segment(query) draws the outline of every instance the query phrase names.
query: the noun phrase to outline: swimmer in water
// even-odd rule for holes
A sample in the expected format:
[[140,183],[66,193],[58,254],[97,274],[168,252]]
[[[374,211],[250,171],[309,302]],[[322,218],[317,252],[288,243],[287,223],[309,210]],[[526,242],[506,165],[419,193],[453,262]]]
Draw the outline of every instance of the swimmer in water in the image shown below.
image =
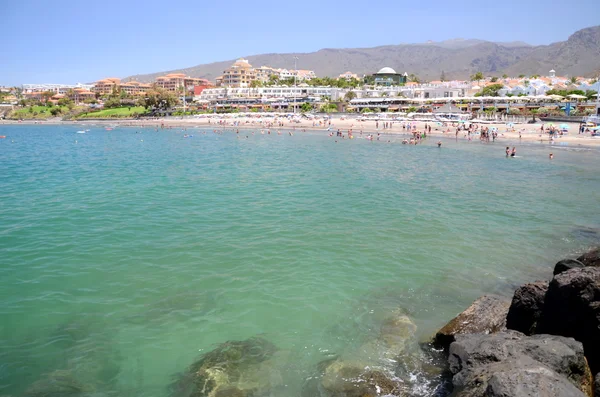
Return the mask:
[[549,159],[553,159],[554,158],[553,153],[550,153],[549,155]]
[[510,156],[513,157],[517,156],[516,155],[516,149],[514,146],[513,148]]
[[442,143],[441,141],[438,141],[437,144],[438,147],[441,147]]

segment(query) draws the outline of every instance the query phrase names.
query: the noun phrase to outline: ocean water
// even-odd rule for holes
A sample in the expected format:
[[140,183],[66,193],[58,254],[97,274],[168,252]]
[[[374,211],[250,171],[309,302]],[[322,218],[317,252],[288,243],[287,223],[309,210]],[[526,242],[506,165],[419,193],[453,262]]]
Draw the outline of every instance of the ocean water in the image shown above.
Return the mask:
[[484,292],[509,296],[518,283],[550,278],[554,262],[579,253],[600,240],[600,179],[598,150],[565,146],[517,145],[518,159],[504,158],[504,144],[445,141],[441,149],[432,141],[416,146],[400,145],[400,137],[384,136],[384,141],[330,139],[324,131],[280,135],[195,129],[189,131],[119,128],[109,132],[97,126],[80,135],[81,126],[17,126],[0,126],[0,194],[0,394],[18,396],[54,371],[73,371],[80,382],[93,384],[96,395],[167,397],[173,380],[201,355],[225,341],[261,336],[285,352],[284,364],[278,368],[278,395],[297,396],[322,359],[352,351],[374,336],[383,317],[400,309],[418,325],[418,337],[423,341]]

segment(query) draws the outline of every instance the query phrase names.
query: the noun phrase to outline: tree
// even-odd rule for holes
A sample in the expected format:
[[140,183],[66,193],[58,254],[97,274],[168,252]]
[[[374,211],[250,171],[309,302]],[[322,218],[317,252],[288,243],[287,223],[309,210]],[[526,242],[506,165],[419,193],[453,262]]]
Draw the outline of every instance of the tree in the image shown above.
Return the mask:
[[481,92],[475,94],[476,97],[485,96],[499,96],[499,90],[503,88],[503,84],[497,83],[499,84],[494,84],[484,87]]
[[533,79],[538,79],[540,76],[537,74],[533,74],[535,75],[531,75],[530,78]]
[[577,85],[579,82],[578,78],[574,76],[570,78],[570,83],[573,85]]
[[530,112],[532,116],[532,119],[535,123],[535,117],[539,112],[539,110],[537,109],[531,109]]
[[262,87],[263,84],[262,83],[260,80],[253,80],[250,85],[251,88],[257,88]]
[[489,80],[494,83],[498,81],[498,77],[493,77]]
[[303,103],[302,103],[301,107],[300,105],[301,112],[305,113],[313,110],[313,105],[307,102]]
[[408,80],[409,82],[420,83],[420,80],[418,76],[414,74],[411,73],[408,77]]
[[503,79],[507,79],[508,77],[508,75],[507,74],[503,74],[502,77]]
[[146,96],[138,101],[147,109],[167,110],[173,106],[177,103],[177,99],[173,93],[160,88],[156,88],[146,92]]
[[56,116],[60,114],[61,112],[61,108],[59,107],[54,107],[50,109],[50,114],[51,112],[52,116]]
[[484,76],[482,72],[477,72],[470,77],[471,81],[479,81],[484,79]]
[[418,108],[417,110],[417,107],[412,106],[407,109],[407,113],[413,113],[417,112]]
[[440,81],[445,82],[446,80],[445,72],[442,70],[440,78]]
[[41,93],[42,98],[44,102],[47,102],[51,97],[55,95],[55,93],[51,91],[45,91]]
[[353,91],[348,91],[345,95],[344,97],[345,101],[349,102],[354,99],[356,98],[356,93]]
[[518,77],[521,79],[525,77],[525,75],[524,74],[520,74]]

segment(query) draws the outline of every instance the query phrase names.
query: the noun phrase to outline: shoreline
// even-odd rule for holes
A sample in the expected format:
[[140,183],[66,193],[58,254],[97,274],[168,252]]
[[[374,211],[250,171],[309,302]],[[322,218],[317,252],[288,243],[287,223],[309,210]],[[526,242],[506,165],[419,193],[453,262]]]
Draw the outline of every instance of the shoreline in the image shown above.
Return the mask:
[[[402,122],[393,122],[391,128],[377,128],[375,120],[361,121],[353,119],[332,118],[330,127],[324,121],[321,126],[313,125],[313,120],[302,120],[293,123],[286,118],[271,118],[264,120],[248,117],[239,117],[234,119],[230,118],[165,118],[152,120],[144,119],[122,119],[112,120],[106,119],[67,121],[59,120],[25,121],[1,120],[0,125],[92,125],[139,128],[171,129],[176,128],[207,128],[225,130],[257,130],[264,129],[293,131],[334,132],[338,130],[345,134],[351,130],[355,136],[361,134],[376,134],[398,136],[412,136],[410,132],[402,129]],[[571,146],[595,148],[600,148],[600,137],[592,137],[587,134],[580,134],[571,132],[552,140],[545,134],[540,134],[540,127],[547,123],[525,124],[518,124],[511,128],[504,123],[484,124],[491,129],[496,127],[498,134],[496,141],[514,145],[526,143],[545,144],[549,146]],[[438,138],[453,139],[457,142],[469,142],[466,132],[461,130],[456,136],[455,128],[450,125],[441,126],[437,123],[414,121],[418,131],[422,132],[426,125],[430,125],[432,129],[428,136]],[[564,123],[569,125],[569,131],[578,131],[578,123]],[[479,140],[479,135],[475,134],[470,138],[474,142]]]

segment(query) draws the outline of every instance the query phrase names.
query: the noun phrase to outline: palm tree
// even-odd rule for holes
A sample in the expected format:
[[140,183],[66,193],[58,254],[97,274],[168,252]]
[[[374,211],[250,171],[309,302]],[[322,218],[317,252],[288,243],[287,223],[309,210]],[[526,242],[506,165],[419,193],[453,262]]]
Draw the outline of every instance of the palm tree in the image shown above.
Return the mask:
[[356,93],[353,91],[349,91],[345,94],[344,99],[348,102],[352,101],[351,100],[356,98]]
[[420,83],[420,80],[418,76],[414,74],[410,74],[408,77],[408,81],[411,82]]
[[570,78],[570,83],[573,85],[577,85],[579,81],[577,77],[574,76]]

